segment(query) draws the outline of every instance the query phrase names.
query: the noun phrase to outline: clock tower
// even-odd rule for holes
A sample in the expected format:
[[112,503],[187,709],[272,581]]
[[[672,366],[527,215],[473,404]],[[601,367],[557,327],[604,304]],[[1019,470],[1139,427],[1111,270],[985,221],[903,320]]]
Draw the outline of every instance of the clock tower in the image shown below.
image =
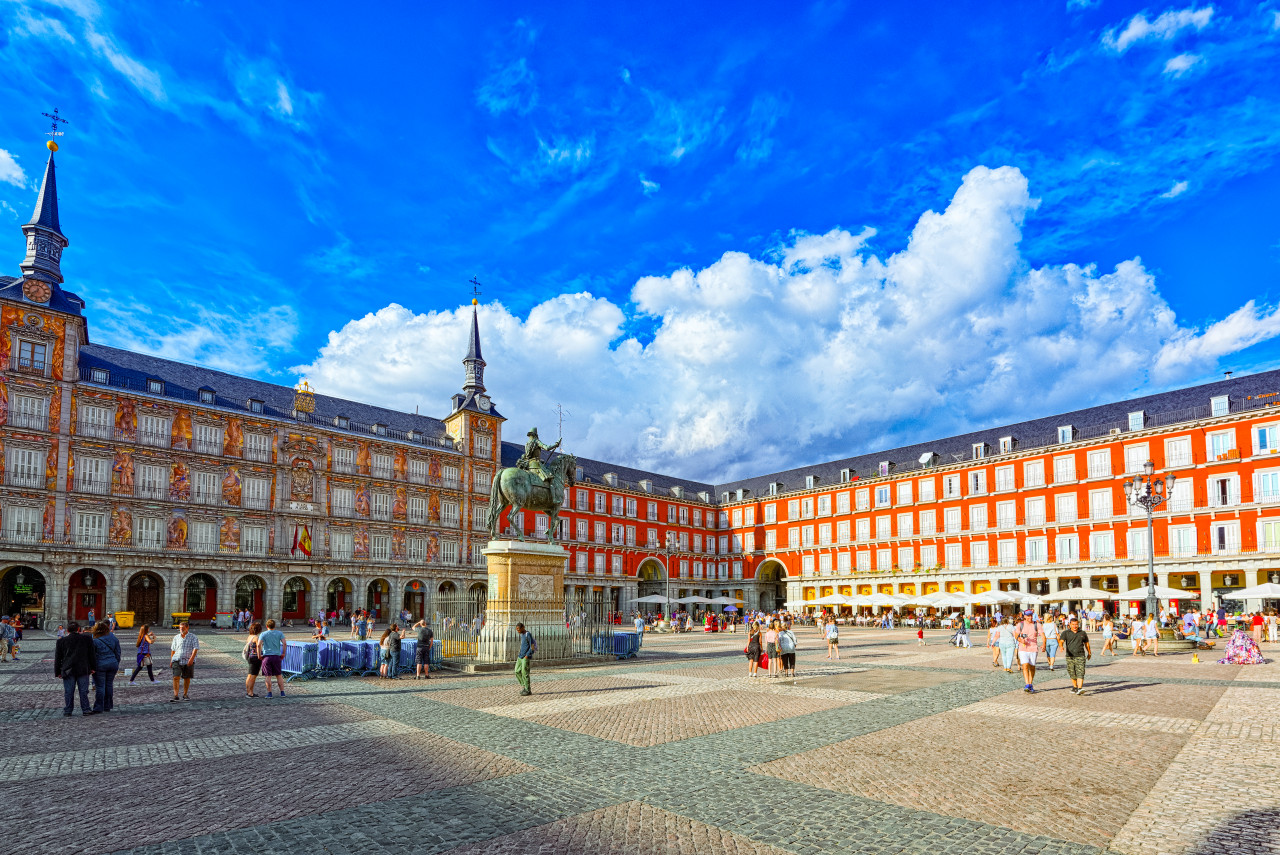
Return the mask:
[[[20,264],[24,279],[35,279],[50,286],[64,282],[60,267],[61,252],[69,245],[68,239],[61,233],[59,219],[54,156],[51,151],[46,167],[41,188],[32,219],[21,228],[26,238],[26,256]],[[32,281],[33,294],[43,294],[53,289],[41,287]]]

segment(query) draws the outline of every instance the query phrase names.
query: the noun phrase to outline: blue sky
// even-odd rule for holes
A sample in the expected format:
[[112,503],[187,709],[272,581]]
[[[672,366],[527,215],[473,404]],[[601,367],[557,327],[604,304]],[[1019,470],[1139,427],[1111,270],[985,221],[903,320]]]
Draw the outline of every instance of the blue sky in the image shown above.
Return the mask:
[[[1146,5],[1116,2],[873,4],[474,4],[445,8],[393,3],[359,14],[348,5],[110,3],[0,1],[0,224],[10,227],[14,270],[43,160],[41,113],[56,105],[70,121],[59,158],[67,285],[87,299],[93,339],[291,383],[303,372],[323,391],[442,414],[456,385],[472,275],[480,277],[490,384],[498,405],[517,422],[550,424],[555,401],[574,412],[565,432],[580,452],[708,479],[748,474],[986,424],[1028,417],[1280,363],[1274,300],[1280,262],[1280,3]],[[915,316],[922,302],[946,307],[947,316]],[[551,373],[521,363],[529,353],[556,366]]]

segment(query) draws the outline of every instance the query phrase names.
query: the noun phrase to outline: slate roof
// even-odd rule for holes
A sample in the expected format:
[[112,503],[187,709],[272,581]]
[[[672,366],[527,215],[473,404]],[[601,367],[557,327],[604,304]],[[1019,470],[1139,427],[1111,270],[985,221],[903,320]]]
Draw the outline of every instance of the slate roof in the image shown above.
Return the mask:
[[55,163],[53,153],[50,152],[40,190],[32,218],[26,225],[38,225],[62,235],[59,221]]
[[0,276],[0,297],[40,308],[48,308],[68,314],[81,315],[86,303],[79,296],[66,290],[56,283],[49,283],[53,292],[48,304],[38,304],[27,300],[22,292],[22,277]]
[[738,488],[745,488],[749,497],[767,496],[769,483],[782,483],[779,493],[805,489],[805,475],[816,475],[823,486],[840,482],[841,469],[850,468],[854,477],[863,478],[878,475],[878,464],[887,461],[895,464],[891,472],[898,473],[921,469],[919,458],[930,451],[938,455],[937,466],[971,459],[973,444],[987,443],[989,456],[997,454],[999,438],[1013,436],[1016,451],[1057,444],[1057,427],[1071,425],[1076,441],[1106,435],[1115,428],[1127,434],[1129,413],[1143,410],[1146,428],[1209,417],[1211,397],[1229,396],[1231,413],[1280,403],[1280,396],[1257,399],[1280,392],[1280,369],[1126,400],[1031,420],[859,455],[715,485],[716,499],[726,490],[735,495]]
[[[577,462],[584,475],[583,482],[605,486],[604,474],[617,474],[619,481],[618,486],[642,492],[639,481],[650,480],[654,483],[651,491],[655,496],[672,497],[671,488],[676,486],[683,487],[686,500],[697,501],[699,492],[707,492],[714,503],[713,485],[644,471],[579,456]],[[501,465],[505,467],[513,467],[524,451],[523,443],[503,441]]]
[[[90,381],[93,368],[106,368],[110,373],[109,385],[143,392],[147,392],[147,379],[164,380],[166,397],[197,401],[202,388],[213,389],[217,406],[249,413],[249,399],[264,401],[262,415],[293,420],[294,388],[239,376],[216,370],[100,345],[87,345],[80,352],[81,380]],[[414,430],[439,443],[446,434],[442,420],[315,393],[315,411],[310,420],[332,430],[336,416],[346,416],[350,421],[353,433],[369,434],[368,427],[374,424],[386,424],[388,438],[403,439],[399,434]],[[447,447],[452,448],[452,441],[447,441]]]

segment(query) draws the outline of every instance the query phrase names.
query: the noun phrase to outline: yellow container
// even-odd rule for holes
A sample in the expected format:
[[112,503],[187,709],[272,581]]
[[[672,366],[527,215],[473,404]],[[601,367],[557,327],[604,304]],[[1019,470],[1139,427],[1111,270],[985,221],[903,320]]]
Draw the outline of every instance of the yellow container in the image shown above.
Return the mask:
[[114,613],[118,627],[123,628],[132,628],[134,625],[135,613],[131,611],[118,611]]
[[180,612],[171,613],[172,621],[172,627],[176,628],[184,621],[189,620],[191,613]]

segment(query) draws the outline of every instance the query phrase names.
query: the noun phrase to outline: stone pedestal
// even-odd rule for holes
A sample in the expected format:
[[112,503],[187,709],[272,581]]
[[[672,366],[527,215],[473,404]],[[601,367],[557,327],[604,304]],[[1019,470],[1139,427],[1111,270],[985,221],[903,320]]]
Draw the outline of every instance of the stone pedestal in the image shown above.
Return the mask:
[[516,623],[522,623],[533,633],[538,645],[537,660],[569,659],[573,654],[565,625],[564,570],[568,554],[561,546],[542,543],[502,540],[491,541],[483,553],[486,557],[488,572],[488,596],[485,625],[481,633],[478,655],[479,661],[488,663],[515,662],[520,641],[515,629]]

